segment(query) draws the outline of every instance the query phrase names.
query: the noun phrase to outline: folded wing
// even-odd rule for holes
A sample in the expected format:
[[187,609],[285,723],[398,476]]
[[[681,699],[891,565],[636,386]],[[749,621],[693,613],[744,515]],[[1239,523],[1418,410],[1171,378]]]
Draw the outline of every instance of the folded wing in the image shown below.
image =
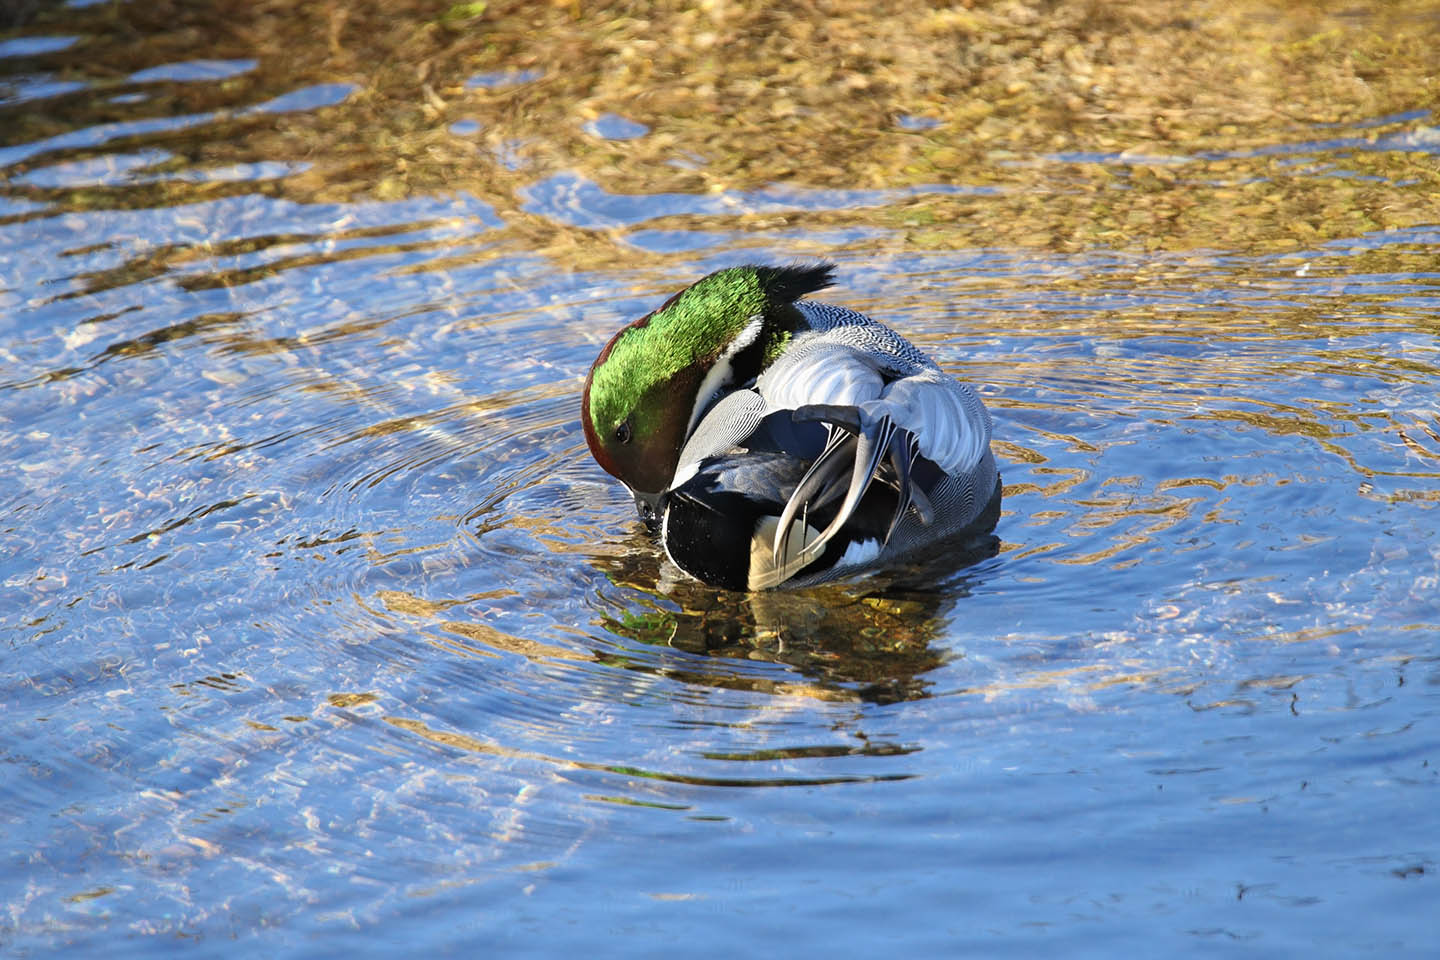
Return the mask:
[[[666,546],[679,566],[724,562],[729,574],[701,578],[754,590],[777,586],[810,567],[808,574],[879,553],[896,538],[902,554],[906,546],[932,541],[967,524],[992,495],[996,484],[988,413],[973,388],[954,380],[895,332],[851,311],[805,302],[816,328],[802,332],[752,386],[734,390],[705,412],[682,453],[673,486]],[[720,527],[727,532],[707,544],[705,530]]]

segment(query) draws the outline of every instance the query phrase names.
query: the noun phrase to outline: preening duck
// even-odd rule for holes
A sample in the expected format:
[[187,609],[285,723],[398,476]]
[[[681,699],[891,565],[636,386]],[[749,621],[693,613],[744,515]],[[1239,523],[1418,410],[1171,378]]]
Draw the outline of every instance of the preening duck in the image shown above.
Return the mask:
[[834,266],[826,263],[803,266],[744,265],[711,273],[615,334],[594,362],[585,385],[580,420],[595,461],[630,489],[642,520],[659,534],[669,558],[683,571],[710,585],[745,591],[808,584],[907,561],[947,543],[990,532],[997,516],[1001,485],[990,445],[991,419],[975,389],[948,376],[920,350],[883,324],[852,310],[803,298],[831,285]]

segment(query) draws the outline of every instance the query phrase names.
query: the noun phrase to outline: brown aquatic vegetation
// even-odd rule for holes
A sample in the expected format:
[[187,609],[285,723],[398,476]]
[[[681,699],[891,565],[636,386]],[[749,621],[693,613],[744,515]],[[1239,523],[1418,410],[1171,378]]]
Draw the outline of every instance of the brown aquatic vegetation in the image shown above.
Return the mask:
[[[910,197],[863,216],[893,226],[896,245],[943,248],[999,244],[1056,248],[1276,251],[1434,220],[1432,197],[1440,172],[1434,153],[1370,150],[1348,158],[1349,178],[1330,177],[1258,148],[1344,136],[1376,138],[1427,126],[1440,88],[1433,52],[1440,40],[1440,1],[1372,5],[1241,1],[1203,3],[1010,0],[937,5],[814,0],[793,4],[497,0],[453,5],[396,0],[392,2],[254,3],[243,8],[160,2],[43,12],[30,30],[54,24],[89,33],[85,43],[39,60],[62,74],[144,67],[206,54],[259,60],[254,71],[218,84],[176,84],[146,105],[150,115],[227,111],[199,136],[181,131],[147,136],[178,154],[174,164],[303,161],[310,169],[267,184],[185,184],[69,192],[76,207],[186,202],[219,192],[264,189],[305,201],[383,200],[464,190],[491,203],[507,222],[506,240],[584,266],[645,256],[605,231],[572,229],[522,209],[521,188],[557,171],[573,171],[615,193],[717,193],[774,184],[856,189],[951,183],[993,192]],[[51,108],[20,114],[0,137],[15,144],[130,115],[124,107],[63,99]],[[312,82],[351,82],[357,91],[339,107],[287,114],[243,115],[240,109]],[[724,224],[757,234],[796,222],[801,214],[741,214],[650,222],[649,226]],[[628,140],[603,139],[585,131],[586,122],[610,112],[646,126],[648,134]],[[534,71],[528,82],[487,86],[466,80],[493,71]],[[806,227],[853,222],[844,210],[803,215]],[[1408,116],[1356,130],[1326,131],[1316,123],[1349,124],[1408,112]],[[1059,154],[1120,154],[1133,162],[1099,163]],[[450,131],[462,119],[477,124],[473,134]]]

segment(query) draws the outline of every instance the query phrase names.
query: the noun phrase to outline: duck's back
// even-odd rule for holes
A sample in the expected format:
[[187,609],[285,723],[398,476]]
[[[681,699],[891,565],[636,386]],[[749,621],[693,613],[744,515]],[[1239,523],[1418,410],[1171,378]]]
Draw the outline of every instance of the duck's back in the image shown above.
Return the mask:
[[[729,392],[705,413],[683,451],[670,495],[664,534],[666,550],[679,567],[705,581],[740,589],[822,581],[868,566],[903,561],[946,540],[993,526],[1000,483],[989,445],[990,420],[975,390],[949,377],[911,343],[887,327],[851,310],[811,301],[797,303],[807,323],[757,381]],[[775,539],[775,521],[836,430],[812,418],[816,404],[893,418],[914,457],[907,476],[899,477],[894,466],[882,464],[854,510],[818,556],[777,570],[770,547]],[[841,506],[834,496],[805,504],[799,541],[816,541]],[[896,522],[901,482],[916,496]]]

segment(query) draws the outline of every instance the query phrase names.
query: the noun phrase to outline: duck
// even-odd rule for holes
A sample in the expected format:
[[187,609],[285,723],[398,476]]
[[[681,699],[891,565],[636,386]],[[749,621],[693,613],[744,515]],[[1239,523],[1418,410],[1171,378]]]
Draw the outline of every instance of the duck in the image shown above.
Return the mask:
[[597,465],[628,488],[640,519],[678,569],[713,588],[752,591],[805,586],[903,564],[959,542],[991,533],[998,519],[1002,484],[991,447],[992,419],[975,388],[946,374],[929,356],[888,326],[854,310],[809,298],[834,283],[835,264],[744,264],[711,272],[612,335],[589,370],[581,402],[581,429]]

